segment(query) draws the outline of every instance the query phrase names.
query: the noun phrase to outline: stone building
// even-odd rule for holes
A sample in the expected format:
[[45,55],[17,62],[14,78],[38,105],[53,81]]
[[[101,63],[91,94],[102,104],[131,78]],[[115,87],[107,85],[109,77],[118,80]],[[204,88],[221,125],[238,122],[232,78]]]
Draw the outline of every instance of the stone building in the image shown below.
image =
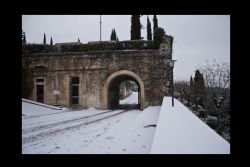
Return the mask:
[[85,44],[80,43],[76,45],[62,44],[51,45],[33,44],[27,44],[22,46],[22,61],[23,65],[27,65],[32,69],[34,84],[34,88],[30,99],[52,105],[56,104],[69,107],[79,107],[86,108],[91,107],[103,109],[115,108],[119,106],[119,85],[124,81],[131,80],[138,84],[138,98],[139,108],[142,109],[148,106],[161,105],[164,96],[169,94],[170,87],[171,71],[169,66],[166,62],[167,59],[172,59],[172,47],[173,37],[165,35],[159,49],[155,49],[153,42],[140,40],[130,41],[119,41],[92,42]]

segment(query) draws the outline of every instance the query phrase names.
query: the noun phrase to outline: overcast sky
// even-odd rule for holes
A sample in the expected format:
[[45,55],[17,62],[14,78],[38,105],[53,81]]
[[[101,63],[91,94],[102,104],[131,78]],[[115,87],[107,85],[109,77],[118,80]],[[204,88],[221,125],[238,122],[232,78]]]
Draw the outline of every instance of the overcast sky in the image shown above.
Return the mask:
[[[207,59],[211,63],[214,59],[218,62],[222,61],[230,63],[230,15],[157,15],[158,21],[158,26],[164,28],[165,33],[174,37],[173,50],[174,48],[173,59],[177,60],[174,70],[174,74],[175,80],[189,80],[190,76],[193,75],[196,68],[205,64]],[[49,43],[51,35],[54,43],[69,42],[77,42],[78,37],[82,43],[86,43],[89,41],[99,41],[100,37],[100,26],[99,21],[100,15],[22,15],[22,28],[25,33],[26,31],[26,41],[29,43],[43,43],[43,34],[46,33],[47,43]],[[114,27],[120,41],[125,40],[130,40],[130,30],[131,24],[130,19],[131,15],[102,15],[102,41],[110,40],[111,31]],[[142,37],[146,38],[146,22],[147,16],[143,15],[140,20],[142,24],[145,28],[141,30]],[[153,29],[153,20],[152,22],[153,15],[149,15],[150,20]]]

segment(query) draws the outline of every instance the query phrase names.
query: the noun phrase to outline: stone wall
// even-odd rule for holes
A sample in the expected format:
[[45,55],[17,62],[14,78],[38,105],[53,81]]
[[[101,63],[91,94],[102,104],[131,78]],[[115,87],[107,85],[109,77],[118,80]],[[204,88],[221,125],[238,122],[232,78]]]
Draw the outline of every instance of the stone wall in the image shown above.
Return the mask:
[[[118,71],[125,70],[131,71],[139,76],[144,84],[145,100],[144,108],[150,105],[160,105],[164,96],[169,94],[170,78],[170,67],[165,62],[166,59],[172,59],[172,36],[165,36],[164,43],[159,50],[147,48],[143,49],[105,50],[84,51],[78,52],[65,52],[59,51],[49,45],[44,47],[52,50],[37,51],[38,49],[27,46],[23,46],[23,56],[22,54],[23,63],[28,60],[30,63],[30,68],[33,68],[34,82],[38,78],[44,78],[44,102],[48,104],[55,104],[55,97],[53,94],[53,90],[57,89],[61,92],[57,100],[58,105],[71,106],[70,97],[70,82],[72,77],[79,77],[79,106],[85,108],[92,107],[99,108],[103,108],[103,101],[104,97],[103,92],[103,87],[105,82],[110,75]],[[45,72],[37,72],[35,67],[45,67]],[[34,86],[33,94],[30,99],[32,100],[36,100],[36,91]]]

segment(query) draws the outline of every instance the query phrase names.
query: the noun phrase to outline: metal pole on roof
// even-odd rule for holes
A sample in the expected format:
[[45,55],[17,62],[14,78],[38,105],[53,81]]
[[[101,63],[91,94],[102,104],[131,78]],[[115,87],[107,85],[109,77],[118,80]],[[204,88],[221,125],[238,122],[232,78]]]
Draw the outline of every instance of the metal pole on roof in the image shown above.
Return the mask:
[[102,15],[100,15],[100,41],[102,41]]

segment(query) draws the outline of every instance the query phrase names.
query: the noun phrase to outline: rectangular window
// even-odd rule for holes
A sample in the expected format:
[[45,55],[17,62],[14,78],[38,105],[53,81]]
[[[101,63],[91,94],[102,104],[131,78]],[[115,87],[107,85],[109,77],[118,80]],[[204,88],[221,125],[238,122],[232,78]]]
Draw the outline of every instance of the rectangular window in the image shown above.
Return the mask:
[[72,88],[72,96],[78,96],[78,85],[73,85]]
[[79,104],[79,77],[75,77],[71,79],[71,103],[72,105],[76,105]]

